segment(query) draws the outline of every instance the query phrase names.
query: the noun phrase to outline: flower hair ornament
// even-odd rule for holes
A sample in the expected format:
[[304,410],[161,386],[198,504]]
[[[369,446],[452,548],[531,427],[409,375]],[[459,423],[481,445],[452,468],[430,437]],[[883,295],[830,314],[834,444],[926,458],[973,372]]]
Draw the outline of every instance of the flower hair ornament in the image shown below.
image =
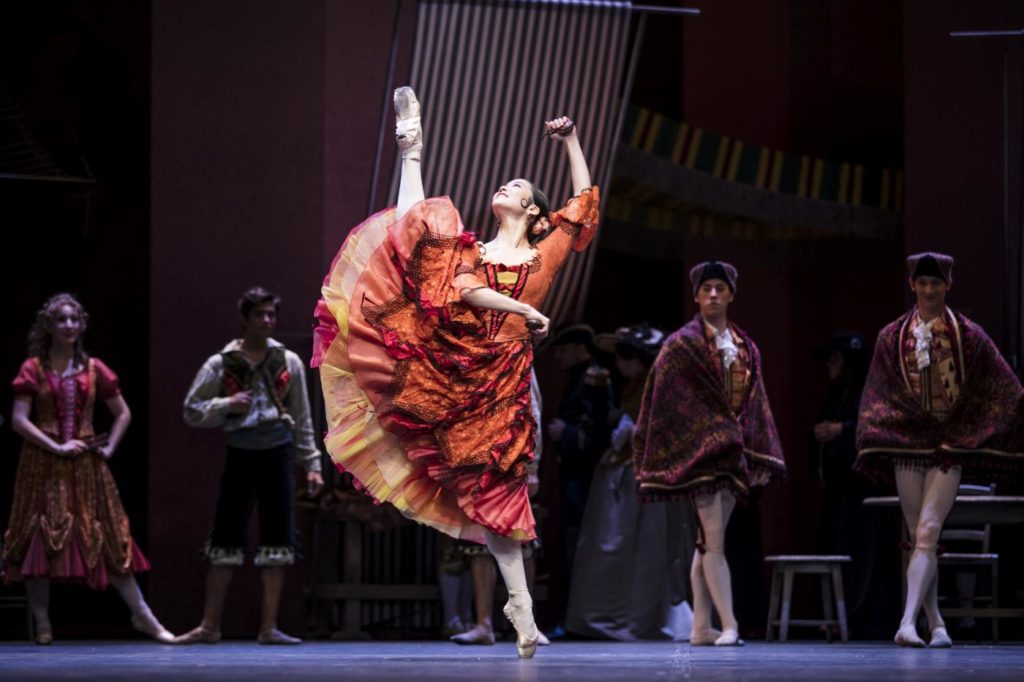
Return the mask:
[[533,224],[530,231],[533,236],[538,236],[547,232],[551,227],[550,220],[545,216],[538,216],[537,220]]

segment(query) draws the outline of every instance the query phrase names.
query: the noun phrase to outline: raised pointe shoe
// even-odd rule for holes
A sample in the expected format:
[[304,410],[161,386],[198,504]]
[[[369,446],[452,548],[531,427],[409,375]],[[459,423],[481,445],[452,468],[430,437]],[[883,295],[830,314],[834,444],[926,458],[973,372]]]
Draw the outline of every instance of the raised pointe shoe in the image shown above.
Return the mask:
[[130,621],[133,627],[138,631],[164,644],[174,643],[175,638],[173,634],[167,630],[156,619],[151,612],[142,617],[138,617],[132,616]]
[[302,639],[290,636],[275,628],[268,631],[261,631],[257,640],[260,645],[297,645],[302,643]]
[[732,628],[727,628],[722,633],[714,642],[714,646],[743,646],[744,642],[739,636],[737,630]]
[[901,646],[920,648],[924,648],[927,644],[917,635],[916,628],[912,625],[901,626],[894,638],[894,642]]
[[181,645],[198,644],[214,644],[220,641],[221,637],[221,632],[208,629],[201,625],[188,632],[173,638],[170,643]]
[[532,610],[532,600],[528,596],[517,599],[511,595],[503,609],[503,613],[513,625],[517,632],[516,645],[518,658],[525,659],[532,658],[536,651],[539,639],[539,633],[534,620]]
[[37,629],[35,637],[35,644],[44,646],[52,644],[54,640],[51,629]]
[[495,636],[492,629],[484,625],[478,625],[465,632],[454,635],[449,638],[452,642],[462,645],[493,645],[495,642]]
[[951,648],[953,643],[945,627],[943,626],[938,626],[932,630],[930,641],[928,645],[929,648]]
[[689,643],[692,646],[712,646],[718,638],[722,636],[722,632],[714,628],[707,628],[696,631],[692,631]]
[[396,116],[396,127],[395,136],[403,158],[419,159],[422,147],[421,106],[412,88],[404,86],[394,90],[393,100]]

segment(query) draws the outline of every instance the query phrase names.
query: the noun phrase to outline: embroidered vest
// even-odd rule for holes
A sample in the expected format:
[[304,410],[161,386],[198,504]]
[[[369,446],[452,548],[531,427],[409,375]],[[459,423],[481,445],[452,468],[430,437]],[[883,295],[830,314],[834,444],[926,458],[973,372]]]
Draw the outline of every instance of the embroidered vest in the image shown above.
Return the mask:
[[267,388],[271,398],[282,414],[286,412],[283,401],[290,387],[291,375],[288,369],[284,346],[275,346],[268,349],[266,356],[260,365],[254,367],[247,359],[241,351],[229,351],[221,354],[223,362],[222,395],[227,396],[233,395],[245,390],[258,381],[262,381]]

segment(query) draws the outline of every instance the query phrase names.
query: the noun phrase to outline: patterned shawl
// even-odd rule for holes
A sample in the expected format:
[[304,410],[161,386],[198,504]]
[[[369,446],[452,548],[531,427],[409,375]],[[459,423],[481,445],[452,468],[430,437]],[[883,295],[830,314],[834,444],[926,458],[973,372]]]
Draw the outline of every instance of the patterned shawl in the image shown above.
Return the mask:
[[727,488],[744,499],[752,486],[763,485],[775,473],[784,473],[785,467],[780,443],[763,383],[760,354],[751,337],[731,323],[729,329],[746,343],[751,359],[751,378],[749,391],[739,411],[735,413],[728,402],[723,376],[715,369],[704,334],[704,323],[699,315],[666,340],[647,380],[634,436],[633,453],[639,493],[647,501],[664,500]]
[[858,457],[855,468],[876,480],[890,481],[892,477],[892,458],[923,460],[943,467],[962,465],[964,479],[989,479],[997,475],[1024,471],[1024,389],[991,340],[980,326],[955,312],[948,316],[962,374],[961,390],[947,419],[940,420],[924,409],[920,398],[912,391],[901,351],[914,313],[914,308],[880,331],[861,402],[857,438]]

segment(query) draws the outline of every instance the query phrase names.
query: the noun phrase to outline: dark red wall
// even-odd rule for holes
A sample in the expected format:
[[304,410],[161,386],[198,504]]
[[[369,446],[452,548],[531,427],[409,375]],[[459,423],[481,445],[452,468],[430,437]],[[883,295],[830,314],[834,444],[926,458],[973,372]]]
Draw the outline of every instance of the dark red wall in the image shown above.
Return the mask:
[[[935,250],[948,252],[957,258],[950,304],[982,324],[1006,355],[1010,355],[1019,336],[1020,289],[1015,289],[1021,250],[1020,178],[1021,86],[1024,81],[1024,66],[1021,59],[1024,39],[950,39],[950,30],[1020,28],[1024,23],[1024,5],[1018,2],[963,3],[952,0],[906,0],[904,35],[906,80],[906,243],[908,251]],[[1004,249],[1003,68],[1004,45],[1008,63],[1009,145],[1009,245]],[[1004,269],[1004,250],[1009,252],[1011,268]]]
[[[239,331],[235,303],[240,291],[258,282],[284,296],[277,337],[308,359],[312,310],[325,267],[348,228],[364,216],[395,2],[338,3],[325,1],[212,3],[196,1],[156,3],[153,10],[152,251],[150,334],[151,379],[150,496],[153,573],[150,584],[154,607],[174,631],[195,625],[201,615],[203,563],[197,553],[209,530],[224,447],[220,432],[188,429],[181,420],[181,403],[192,377],[203,361]],[[246,569],[234,587],[225,628],[228,634],[253,633],[258,613],[256,571]],[[292,597],[285,600],[283,622],[292,629],[299,629],[303,605],[297,594],[302,569],[293,572]]]
[[[762,0],[741,5],[693,1],[704,12],[697,18],[652,21],[633,99],[714,133],[799,154],[884,166],[902,166],[902,4],[885,0],[851,3],[826,3],[797,0]],[[683,254],[682,262],[658,261],[657,265],[611,252],[600,253],[587,309],[594,323],[606,329],[644,317],[674,330],[696,313],[685,277],[690,266],[707,258],[729,260],[740,269],[739,294],[730,314],[753,335],[763,352],[766,384],[790,469],[789,480],[766,490],[761,509],[766,552],[813,551],[817,541],[818,484],[811,478],[809,434],[826,383],[824,369],[811,359],[811,348],[843,330],[858,330],[870,336],[902,310],[902,241],[850,239],[734,240],[691,236],[675,238],[672,250]],[[681,97],[674,101],[659,62],[667,54],[682,61]],[[666,35],[671,29],[682,35],[681,50]]]

